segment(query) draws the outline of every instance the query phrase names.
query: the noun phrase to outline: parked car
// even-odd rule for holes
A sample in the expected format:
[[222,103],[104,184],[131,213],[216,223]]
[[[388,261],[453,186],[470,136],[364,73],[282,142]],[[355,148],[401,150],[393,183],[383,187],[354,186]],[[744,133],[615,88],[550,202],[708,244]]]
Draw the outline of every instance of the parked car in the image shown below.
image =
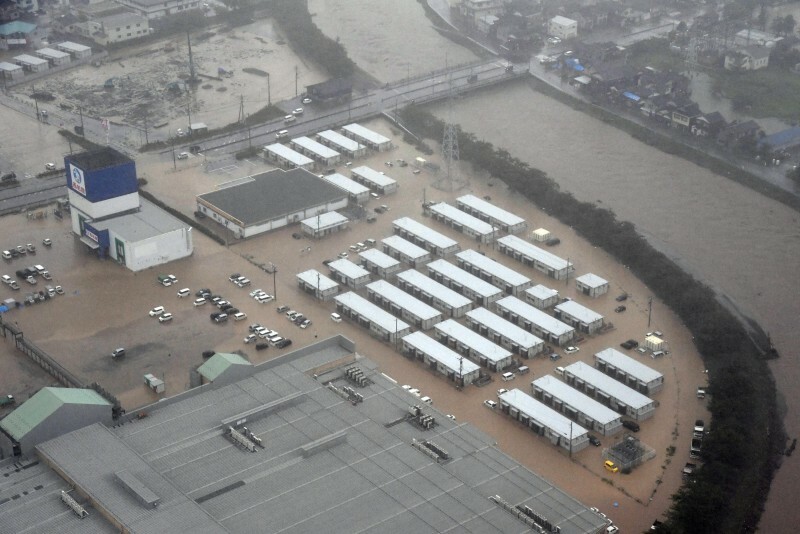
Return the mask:
[[626,293],[624,293],[617,296],[615,300],[618,302],[622,302],[628,299],[628,294]]
[[579,352],[580,349],[578,347],[572,346],[568,346],[564,351],[565,353],[569,355]]
[[626,311],[626,306],[622,305],[617,307],[613,310],[617,313],[621,313]]
[[47,247],[53,246],[52,245],[52,241],[50,238],[47,238],[43,239],[43,245]]
[[52,162],[49,162],[45,164],[45,168],[47,171],[51,171],[56,169],[56,164]]
[[229,281],[233,283],[242,276],[240,273],[234,273],[229,276]]
[[172,320],[173,319],[173,315],[169,312],[165,312],[158,317],[159,322],[162,323],[168,322]]
[[306,97],[302,99],[302,103],[305,104],[309,104],[313,102],[312,98]]
[[591,445],[598,447],[602,445],[601,441],[598,438],[592,434],[588,434],[588,438]]
[[492,400],[485,400],[484,403],[485,406],[489,408],[494,410],[497,406],[497,402],[496,402]]
[[177,155],[177,159],[181,160],[190,158],[189,157],[189,153],[185,152],[182,152]]
[[243,341],[245,344],[249,344],[257,340],[257,336],[256,335],[251,333],[245,337]]
[[604,468],[608,471],[614,473],[618,473],[619,469],[613,461],[607,460],[604,463]]
[[177,292],[177,296],[180,298],[182,298],[190,295],[190,289],[188,288],[183,288]]
[[630,339],[620,344],[621,346],[622,347],[629,350],[638,347],[639,343],[635,340],[634,339]]
[[705,433],[705,430],[704,421],[700,419],[699,419],[695,421],[693,432],[696,437],[703,437]]
[[331,320],[336,323],[340,323],[342,322],[342,318],[340,314],[333,312],[335,313],[331,313]]
[[289,307],[285,305],[281,305],[276,308],[277,313],[283,313],[289,310]]
[[304,109],[302,108],[297,108],[292,111],[292,115],[297,116],[301,115],[304,113]]
[[111,352],[111,358],[114,359],[120,358],[124,356],[126,352],[124,348],[118,348]]
[[276,348],[282,349],[287,347],[291,345],[293,340],[289,339],[283,339],[275,344]]
[[640,429],[640,425],[635,421],[627,419],[623,419],[622,422],[622,426],[627,429],[632,431],[633,432],[638,432]]
[[259,351],[268,349],[270,345],[266,342],[260,342],[255,345],[256,350],[258,350]]
[[36,246],[31,243],[27,243],[26,246],[27,251],[31,253],[35,253],[36,251]]
[[300,325],[299,325],[301,329],[305,329],[312,324],[312,321],[309,319],[304,319]]
[[207,301],[205,298],[198,298],[194,300],[193,304],[195,307],[204,305]]
[[164,314],[165,310],[163,306],[159,306],[155,307],[148,312],[151,317],[160,316],[163,312]]

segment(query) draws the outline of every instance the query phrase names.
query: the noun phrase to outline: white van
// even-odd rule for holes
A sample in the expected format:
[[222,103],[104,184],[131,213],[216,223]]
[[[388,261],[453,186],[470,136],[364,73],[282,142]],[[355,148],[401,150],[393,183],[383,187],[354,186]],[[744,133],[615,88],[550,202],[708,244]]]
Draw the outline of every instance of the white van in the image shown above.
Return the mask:
[[10,260],[12,259],[12,255],[10,251],[6,250],[4,250],[3,252],[2,250],[2,255],[3,259]]
[[177,296],[180,298],[183,298],[190,295],[190,289],[188,288],[183,288],[177,292]]
[[290,135],[289,134],[288,130],[280,130],[280,131],[276,133],[276,139],[281,139],[286,138]]
[[296,121],[296,117],[292,115],[288,115],[284,117],[284,124],[290,124],[295,122]]
[[420,398],[420,401],[429,405],[432,405],[432,400],[431,398],[427,396],[424,396]]
[[565,368],[560,366],[558,368],[557,366],[555,370],[556,374],[557,374],[563,377],[565,373]]
[[247,318],[247,315],[243,312],[238,312],[233,315],[234,320],[237,321],[243,320]]
[[514,379],[515,378],[515,374],[511,372],[506,372],[502,374],[502,380],[505,381],[509,381]]
[[340,314],[333,312],[335,313],[331,313],[331,320],[336,323],[340,323],[342,322],[342,318],[340,315]]

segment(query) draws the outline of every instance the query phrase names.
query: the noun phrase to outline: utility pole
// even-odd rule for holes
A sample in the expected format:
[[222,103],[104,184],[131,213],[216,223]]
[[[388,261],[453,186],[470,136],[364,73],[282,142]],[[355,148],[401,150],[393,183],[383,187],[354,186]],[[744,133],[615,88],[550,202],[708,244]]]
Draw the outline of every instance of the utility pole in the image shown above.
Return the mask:
[[38,106],[38,101],[36,97],[36,94],[35,85],[32,84],[32,90],[35,107],[37,121],[40,121],[40,114]]
[[187,104],[187,111],[189,122],[189,130],[191,127],[192,122],[191,115],[190,104]]
[[148,127],[147,116],[145,113],[144,122],[144,130],[145,140],[145,144],[149,144],[148,133]]
[[252,148],[251,131],[251,127],[248,123],[247,129],[248,127],[248,147],[251,148]]
[[170,134],[172,154],[172,155],[174,170],[177,170],[177,165],[174,147],[174,136],[172,136],[170,131]]
[[568,256],[567,260],[566,275],[565,282],[565,286],[568,286],[569,276],[569,274],[570,260]]
[[271,106],[271,99],[270,80],[270,75],[267,71],[267,80],[268,100],[268,106]]
[[82,112],[82,107],[79,107],[80,124],[81,130],[81,135],[85,137],[85,133],[83,117]]
[[295,88],[296,98],[299,94],[298,89],[298,83],[299,77],[298,68],[299,67],[295,66]]
[[240,100],[239,115],[237,121],[237,122],[242,123],[244,122],[244,106],[243,95],[240,95]]
[[652,304],[653,299],[652,297],[648,297],[648,328],[649,328],[651,324],[651,320]]

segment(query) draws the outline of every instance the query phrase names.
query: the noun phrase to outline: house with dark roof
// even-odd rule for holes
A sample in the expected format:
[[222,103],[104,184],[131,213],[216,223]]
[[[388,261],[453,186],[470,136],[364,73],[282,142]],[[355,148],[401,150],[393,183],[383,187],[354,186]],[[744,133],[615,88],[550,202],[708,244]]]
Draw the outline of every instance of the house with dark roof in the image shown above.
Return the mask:
[[744,122],[739,122],[735,121],[721,130],[717,138],[717,142],[730,148],[747,138],[756,138],[761,130],[760,126],[754,120],[749,120]]
[[695,118],[691,125],[690,130],[693,135],[712,138],[716,138],[720,131],[727,126],[727,122],[720,112],[716,111],[707,114],[703,114]]

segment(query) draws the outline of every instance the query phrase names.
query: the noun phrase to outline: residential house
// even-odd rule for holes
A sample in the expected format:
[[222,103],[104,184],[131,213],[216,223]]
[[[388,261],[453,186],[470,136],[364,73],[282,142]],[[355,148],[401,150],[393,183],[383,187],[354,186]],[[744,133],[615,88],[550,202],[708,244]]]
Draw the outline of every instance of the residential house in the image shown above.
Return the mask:
[[149,23],[146,17],[136,13],[123,13],[104,17],[98,20],[102,27],[102,35],[100,38],[102,43],[106,44],[125,41],[140,38],[150,34],[150,30]]
[[720,112],[715,111],[710,113],[701,115],[694,120],[689,131],[694,135],[702,137],[716,138],[720,131],[727,126],[727,122]]
[[125,6],[145,17],[149,20],[162,17],[169,15],[182,13],[194,9],[200,9],[202,5],[201,0],[118,0],[120,4]]
[[672,111],[672,123],[673,127],[680,129],[683,131],[690,131],[691,125],[693,120],[702,115],[698,104],[691,102],[677,107],[677,108]]
[[756,70],[767,67],[769,63],[770,48],[759,46],[749,46],[736,50],[730,50],[726,52],[724,62],[724,69],[734,71],[743,71]]
[[0,23],[10,22],[16,20],[20,17],[20,13],[17,5],[14,0],[0,0]]
[[496,16],[502,13],[504,9],[504,4],[503,0],[462,0],[458,7],[458,12],[467,27],[477,29],[480,24],[482,19],[487,16]]
[[730,148],[739,144],[744,140],[750,138],[756,140],[761,130],[760,126],[754,120],[750,120],[743,122],[734,121],[726,127],[721,130],[717,138],[717,142]]
[[577,37],[578,31],[578,25],[577,21],[558,15],[548,20],[548,35],[565,40]]

